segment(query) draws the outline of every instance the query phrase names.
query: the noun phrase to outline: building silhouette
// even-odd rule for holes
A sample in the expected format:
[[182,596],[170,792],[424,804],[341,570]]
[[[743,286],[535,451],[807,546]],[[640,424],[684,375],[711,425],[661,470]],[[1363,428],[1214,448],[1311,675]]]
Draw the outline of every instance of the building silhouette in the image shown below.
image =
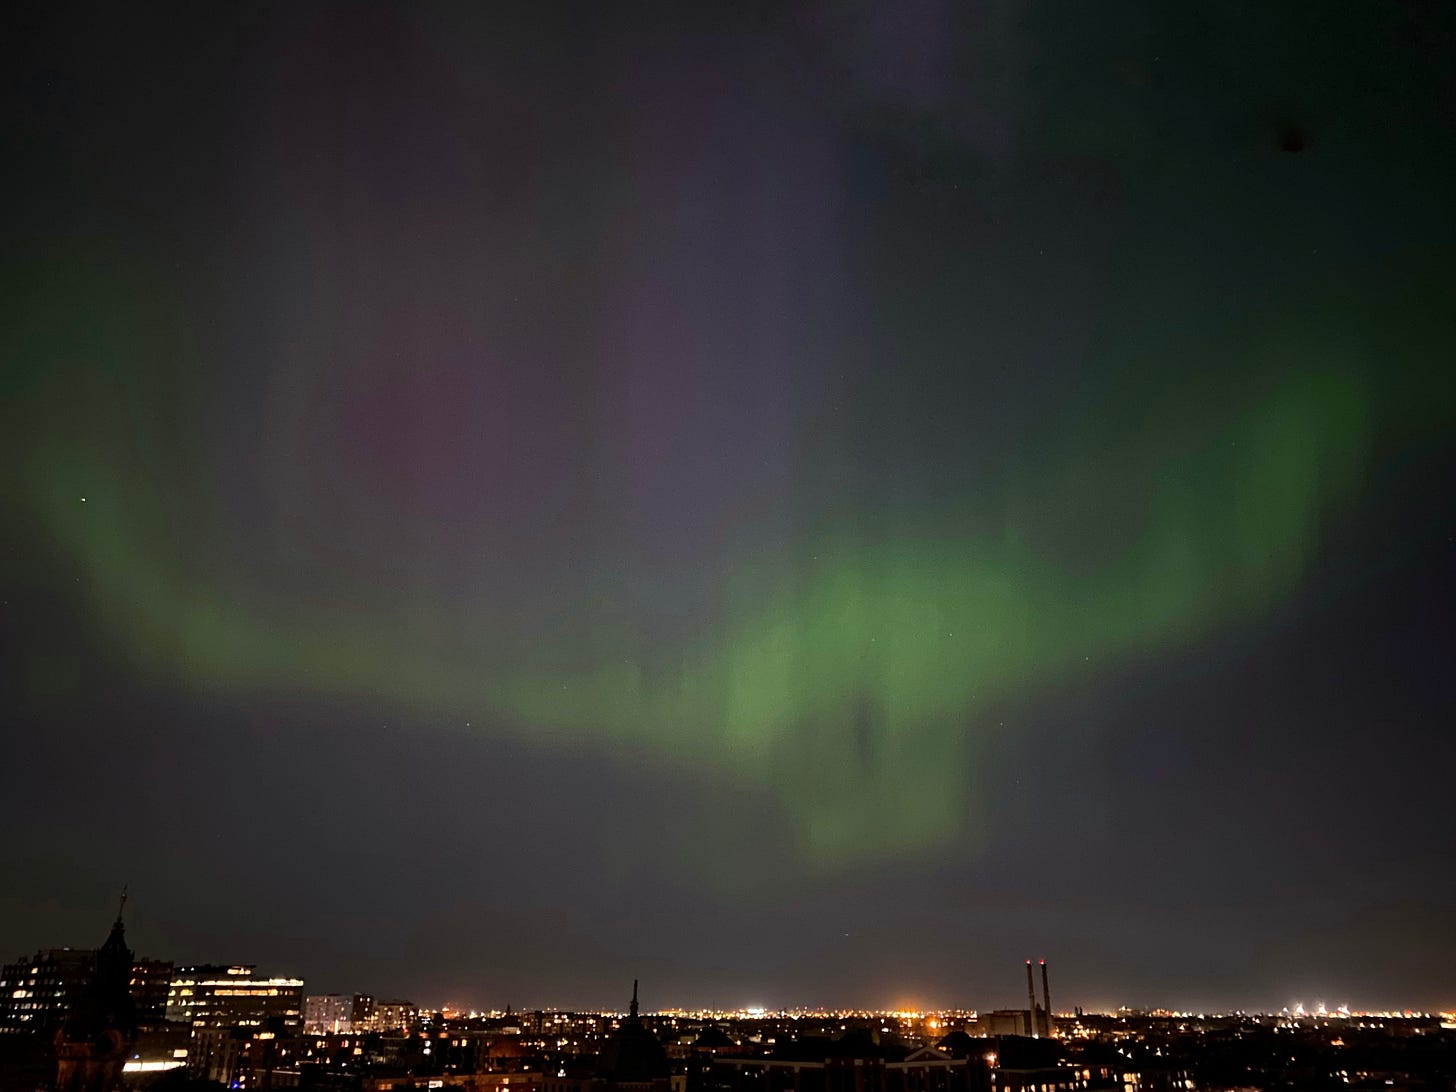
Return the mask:
[[597,1082],[600,1087],[627,1092],[668,1092],[671,1068],[665,1049],[654,1033],[642,1023],[639,1016],[638,983],[634,980],[628,1018],[611,1036],[598,1057]]
[[54,1037],[57,1059],[56,1092],[112,1092],[120,1087],[122,1071],[137,1036],[136,1006],[131,993],[133,956],[126,944],[121,909],[106,941],[96,953],[94,971],[89,984],[75,995],[69,1014]]

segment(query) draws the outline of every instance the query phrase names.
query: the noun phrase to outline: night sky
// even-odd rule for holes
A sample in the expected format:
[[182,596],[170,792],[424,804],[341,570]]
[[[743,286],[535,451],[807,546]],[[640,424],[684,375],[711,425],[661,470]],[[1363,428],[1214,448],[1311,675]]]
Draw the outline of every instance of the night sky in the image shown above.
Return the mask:
[[433,1004],[619,1006],[639,976],[645,1005],[1016,1005],[1025,957],[1048,959],[1058,1005],[1456,1007],[1456,7],[1418,3],[897,1],[887,5],[443,4],[34,5],[6,16],[0,418],[1,956],[102,940],[118,888],[131,884],[130,942],[147,955],[302,973],[312,992],[360,990]]

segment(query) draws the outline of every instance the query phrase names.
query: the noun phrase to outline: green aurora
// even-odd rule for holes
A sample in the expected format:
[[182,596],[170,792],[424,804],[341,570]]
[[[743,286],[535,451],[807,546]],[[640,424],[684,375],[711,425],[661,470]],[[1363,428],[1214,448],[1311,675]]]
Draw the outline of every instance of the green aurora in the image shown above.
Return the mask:
[[[77,570],[107,634],[142,676],[229,696],[279,690],[431,711],[447,722],[518,733],[554,746],[628,747],[770,789],[794,818],[804,856],[821,867],[939,847],[974,830],[980,755],[996,733],[996,711],[1060,682],[1192,645],[1220,628],[1273,609],[1296,589],[1321,540],[1360,499],[1376,443],[1409,444],[1440,430],[1451,404],[1451,380],[1424,363],[1449,332],[1401,325],[1404,337],[1391,338],[1392,315],[1440,314],[1404,300],[1370,308],[1342,331],[1268,323],[1213,347],[1179,347],[1220,367],[1176,370],[1219,378],[1159,384],[1160,360],[1122,368],[1096,411],[1054,421],[999,473],[952,510],[821,518],[786,552],[745,558],[714,574],[715,623],[667,656],[645,650],[627,612],[576,601],[566,608],[587,621],[588,637],[536,654],[513,652],[489,601],[415,603],[415,617],[449,616],[441,638],[418,640],[362,592],[348,616],[312,603],[247,599],[245,578],[222,587],[189,559],[231,550],[226,542],[197,543],[187,516],[208,505],[193,468],[168,463],[167,451],[199,444],[183,417],[158,430],[154,393],[130,385],[127,366],[153,350],[146,331],[168,328],[135,290],[86,291],[115,305],[76,329],[34,306],[22,326],[27,369],[9,393],[12,406],[72,422],[24,451],[25,504]],[[89,360],[82,385],[61,387],[59,360]],[[229,554],[230,571],[246,574],[250,558]]]

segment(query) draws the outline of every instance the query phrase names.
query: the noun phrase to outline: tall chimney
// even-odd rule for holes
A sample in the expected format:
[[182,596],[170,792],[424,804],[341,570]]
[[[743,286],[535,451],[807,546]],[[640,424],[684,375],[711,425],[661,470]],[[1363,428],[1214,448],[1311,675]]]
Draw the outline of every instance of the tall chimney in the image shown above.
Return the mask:
[[1032,964],[1029,958],[1026,962],[1026,971],[1028,990],[1029,1007],[1028,1014],[1028,1026],[1030,1035],[1034,1038],[1039,1037],[1038,1032],[1037,1009],[1034,990]]
[[1048,974],[1046,959],[1041,959],[1040,964],[1043,995],[1044,1017],[1044,1032],[1050,1038],[1052,1022],[1050,999],[1049,995]]

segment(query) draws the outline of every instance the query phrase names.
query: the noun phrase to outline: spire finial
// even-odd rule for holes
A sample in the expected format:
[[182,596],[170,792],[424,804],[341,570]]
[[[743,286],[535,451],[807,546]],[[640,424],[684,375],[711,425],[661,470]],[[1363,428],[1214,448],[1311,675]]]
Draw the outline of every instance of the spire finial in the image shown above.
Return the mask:
[[120,894],[118,909],[116,920],[117,925],[123,925],[123,915],[125,906],[128,899],[128,885],[124,884]]
[[635,1020],[638,1016],[639,1009],[638,996],[638,980],[634,978],[633,991],[630,1007],[630,1017]]

